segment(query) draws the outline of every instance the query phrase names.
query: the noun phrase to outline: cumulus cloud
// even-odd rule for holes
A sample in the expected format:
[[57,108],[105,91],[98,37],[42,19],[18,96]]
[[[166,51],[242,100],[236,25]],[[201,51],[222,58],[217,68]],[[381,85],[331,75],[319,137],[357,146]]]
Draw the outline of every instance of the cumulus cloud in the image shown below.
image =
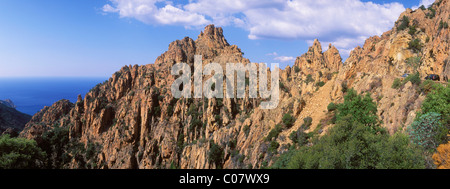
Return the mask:
[[[181,25],[186,27],[201,26],[211,23],[221,26],[233,26],[242,28],[249,32],[249,39],[265,39],[269,38],[282,39],[300,39],[308,41],[317,38],[323,43],[332,43],[342,52],[346,53],[358,45],[362,45],[365,39],[374,35],[379,35],[393,27],[401,12],[405,10],[404,6],[399,3],[378,4],[359,0],[344,0],[340,1],[330,0],[229,0],[225,1],[209,0],[189,0],[186,4],[181,4],[176,1],[156,0],[112,0],[102,8],[104,12],[118,14],[122,17],[133,18],[148,24]],[[432,0],[422,0],[422,3],[427,4]]]
[[[110,0],[110,3],[103,6],[102,10],[106,13],[118,13],[121,18],[133,18],[138,20],[147,24],[176,25],[182,25],[186,27],[191,26],[202,26],[210,23],[205,17],[205,16],[194,12],[190,12],[178,7],[172,5],[173,3],[169,1],[161,0]],[[165,3],[165,6],[159,7],[158,8],[157,3]]]

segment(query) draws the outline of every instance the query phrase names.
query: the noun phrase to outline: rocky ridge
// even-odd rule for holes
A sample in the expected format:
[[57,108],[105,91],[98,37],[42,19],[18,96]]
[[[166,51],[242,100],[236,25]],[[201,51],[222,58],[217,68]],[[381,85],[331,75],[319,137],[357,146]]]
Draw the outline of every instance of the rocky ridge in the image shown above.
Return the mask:
[[[281,92],[278,108],[271,110],[263,110],[258,107],[260,99],[179,99],[174,99],[170,93],[170,87],[175,78],[170,73],[170,67],[176,63],[183,62],[193,67],[194,55],[203,55],[203,64],[214,62],[223,65],[230,62],[246,64],[250,62],[237,46],[229,44],[223,34],[223,29],[208,25],[196,40],[187,37],[171,43],[167,51],[157,58],[154,64],[138,66],[125,66],[105,82],[96,86],[83,99],[80,95],[75,104],[65,101],[60,101],[36,114],[26,127],[21,136],[34,139],[47,130],[57,126],[68,127],[72,139],[84,144],[97,143],[102,147],[97,151],[98,168],[190,168],[205,169],[222,167],[227,168],[259,168],[270,165],[278,154],[288,149],[290,143],[289,134],[300,128],[306,117],[312,118],[312,124],[307,132],[325,133],[328,128],[334,126],[326,121],[330,118],[326,108],[330,102],[341,103],[346,88],[353,88],[359,92],[369,92],[378,105],[378,113],[383,125],[392,133],[403,129],[412,122],[425,96],[419,91],[418,86],[408,82],[398,90],[391,87],[394,80],[403,74],[415,71],[408,63],[409,58],[420,57],[421,63],[416,67],[422,78],[431,73],[447,76],[450,74],[449,63],[449,28],[440,27],[440,21],[449,22],[450,4],[448,0],[442,0],[433,4],[432,9],[406,10],[400,17],[394,28],[380,36],[375,36],[367,39],[363,47],[356,47],[344,63],[337,49],[330,44],[324,53],[320,43],[317,39],[306,53],[297,58],[293,67],[288,67],[280,71]],[[275,148],[266,138],[287,113],[292,114],[296,120],[292,127],[283,129],[275,140],[280,145]],[[409,18],[408,26],[415,27],[415,32],[397,29],[402,24],[404,16]],[[410,42],[417,39],[421,48],[410,48]],[[74,160],[67,167],[78,168],[80,163]],[[212,150],[222,152],[218,154],[211,154]]]

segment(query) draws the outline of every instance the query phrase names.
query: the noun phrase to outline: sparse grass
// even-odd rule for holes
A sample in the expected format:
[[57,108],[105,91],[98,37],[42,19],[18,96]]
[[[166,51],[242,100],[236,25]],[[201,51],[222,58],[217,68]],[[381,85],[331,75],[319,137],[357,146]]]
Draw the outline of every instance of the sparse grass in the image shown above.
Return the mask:
[[393,83],[392,86],[393,89],[398,89],[402,84],[401,80],[398,78],[396,78]]

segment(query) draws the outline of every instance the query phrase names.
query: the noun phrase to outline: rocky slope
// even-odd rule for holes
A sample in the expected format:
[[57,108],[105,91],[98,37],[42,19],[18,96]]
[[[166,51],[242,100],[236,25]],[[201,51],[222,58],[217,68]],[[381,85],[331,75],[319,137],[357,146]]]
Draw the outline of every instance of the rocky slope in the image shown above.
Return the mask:
[[[180,168],[260,168],[271,164],[277,153],[287,150],[291,142],[288,136],[293,131],[298,130],[308,116],[313,119],[309,132],[317,132],[322,135],[331,125],[327,106],[330,102],[341,103],[346,88],[354,88],[359,92],[369,92],[378,105],[378,113],[384,126],[392,133],[402,129],[411,123],[424,98],[417,85],[408,82],[398,89],[391,88],[393,81],[404,73],[410,73],[417,69],[422,78],[431,73],[448,76],[450,72],[448,63],[449,57],[449,28],[440,26],[442,22],[449,22],[450,5],[449,0],[442,0],[435,3],[430,10],[407,10],[401,15],[395,27],[381,36],[368,38],[363,47],[354,48],[347,60],[343,63],[337,49],[331,43],[324,53],[320,43],[317,39],[306,53],[297,58],[294,66],[280,70],[281,93],[278,108],[271,110],[263,110],[258,107],[261,99],[182,99],[174,99],[170,93],[170,87],[175,78],[169,71],[175,63],[184,62],[189,64],[193,70],[194,55],[203,55],[203,64],[215,62],[223,66],[227,63],[251,63],[237,46],[229,44],[223,35],[222,29],[210,25],[194,40],[188,37],[171,43],[167,51],[157,58],[154,64],[139,66],[125,66],[108,80],[92,89],[84,98],[80,96],[75,104],[65,101],[60,101],[36,114],[26,127],[20,136],[36,139],[39,135],[55,126],[69,127],[70,138],[86,145],[94,143],[100,146],[97,152],[97,168],[169,168],[174,166]],[[283,127],[275,143],[265,139],[286,113],[292,114],[296,120],[291,128]],[[405,16],[409,18],[408,26],[415,26],[415,31],[409,33],[410,29],[398,30]],[[410,57],[421,57],[418,67],[409,66]],[[409,43],[417,38],[421,48],[410,48]],[[79,162],[73,160],[68,167],[73,168],[79,167]]]
[[12,101],[11,100],[7,100],[3,101],[0,100],[0,134],[6,134],[15,135],[19,132],[24,128],[26,123],[31,119],[31,116],[18,111],[14,108],[16,107]]

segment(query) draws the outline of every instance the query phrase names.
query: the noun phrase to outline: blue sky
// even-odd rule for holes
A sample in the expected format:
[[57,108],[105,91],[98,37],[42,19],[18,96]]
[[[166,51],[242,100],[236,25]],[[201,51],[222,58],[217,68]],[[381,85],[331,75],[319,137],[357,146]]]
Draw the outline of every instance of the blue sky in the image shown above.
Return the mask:
[[260,0],[232,0],[219,2],[212,0],[175,1],[157,0],[82,0],[72,1],[50,0],[0,0],[0,77],[108,77],[124,65],[150,64],[162,53],[166,51],[170,42],[188,36],[195,39],[206,24],[212,24],[223,27],[225,36],[230,44],[237,44],[252,62],[280,63],[281,67],[293,64],[294,58],[306,52],[313,39],[318,38],[325,48],[331,42],[340,50],[342,56],[346,57],[351,49],[363,43],[365,38],[374,35],[378,35],[391,28],[401,12],[408,8],[431,3],[426,0],[410,0],[396,1],[392,0],[376,1],[346,0],[341,1],[327,0],[276,0],[272,1]]

